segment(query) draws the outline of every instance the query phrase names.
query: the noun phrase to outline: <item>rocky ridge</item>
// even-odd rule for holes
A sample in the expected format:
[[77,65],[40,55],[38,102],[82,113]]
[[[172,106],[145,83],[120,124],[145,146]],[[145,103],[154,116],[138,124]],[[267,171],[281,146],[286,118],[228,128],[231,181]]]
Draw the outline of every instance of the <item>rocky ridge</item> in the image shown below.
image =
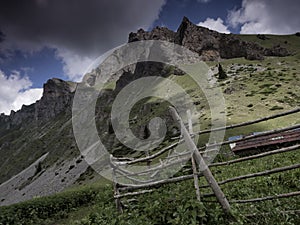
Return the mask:
[[2,114],[0,116],[0,124],[6,124],[8,130],[11,126],[12,127],[20,125],[24,122],[30,122],[35,121],[39,123],[45,122],[55,117],[61,113],[66,111],[70,112],[70,108],[72,101],[73,96],[76,89],[76,83],[72,82],[67,82],[57,78],[53,78],[48,80],[43,87],[43,93],[42,98],[35,103],[27,106],[23,105],[21,109],[16,112],[12,110],[9,116]]
[[130,33],[128,41],[131,42],[145,40],[165,40],[186,47],[192,51],[196,52],[201,56],[204,61],[213,61],[232,58],[243,57],[250,60],[262,60],[266,56],[286,56],[290,54],[287,49],[279,46],[274,46],[271,48],[265,48],[255,43],[243,41],[234,34],[223,34],[204,27],[197,26],[191,22],[188,18],[184,17],[181,24],[176,32],[170,30],[164,27],[155,27],[152,31],[148,32],[141,29],[134,33]]
[[[266,56],[278,56],[282,57],[290,54],[287,49],[279,46],[274,46],[271,48],[265,48],[253,42],[247,42],[240,39],[237,35],[231,34],[223,34],[204,27],[197,26],[191,22],[188,18],[184,17],[179,27],[176,32],[172,31],[165,27],[157,27],[148,32],[141,29],[134,33],[129,34],[128,43],[143,40],[162,40],[174,43],[186,47],[192,51],[198,53],[204,61],[219,61],[223,59],[242,57],[251,60],[261,60]],[[24,105],[18,112],[11,111],[9,116],[2,114],[0,116],[0,128],[4,123],[8,129],[12,126],[17,126],[21,124],[25,121],[30,121],[45,122],[65,111],[70,112],[73,97],[77,84],[73,82],[68,82],[54,78],[47,81],[44,85],[43,97],[34,104],[27,106]],[[130,70],[121,72],[116,78],[117,82],[117,90],[119,90],[131,81],[141,76],[145,76],[150,73],[159,74],[165,77],[167,68],[159,63],[155,63],[155,67],[152,63],[139,63]],[[91,73],[83,79],[86,81],[94,79],[95,74]],[[175,73],[179,75],[183,73],[175,68]]]

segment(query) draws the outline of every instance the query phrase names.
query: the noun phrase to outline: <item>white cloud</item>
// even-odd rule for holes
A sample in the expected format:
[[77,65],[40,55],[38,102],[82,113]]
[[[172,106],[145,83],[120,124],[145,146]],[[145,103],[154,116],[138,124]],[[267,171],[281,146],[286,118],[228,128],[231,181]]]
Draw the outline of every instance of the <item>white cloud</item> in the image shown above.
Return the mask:
[[14,71],[7,77],[0,69],[0,113],[9,114],[11,110],[19,110],[23,105],[28,105],[33,103],[37,100],[41,98],[43,89],[39,88],[31,88],[32,84],[31,80],[26,76],[22,77],[18,71]]
[[57,49],[56,54],[57,58],[62,60],[63,66],[63,70],[65,74],[69,79],[73,81],[79,82],[83,79],[82,78],[87,71],[91,64],[93,63],[94,59],[90,57],[84,56],[79,55],[72,51],[67,49]]
[[294,33],[300,30],[300,19],[299,15],[300,1],[290,0],[284,0],[286,1],[278,0],[243,0],[241,8],[230,11],[228,15],[228,21],[232,27],[236,27],[239,25],[242,27],[240,33],[245,34],[256,34],[260,33],[271,34],[289,34]]
[[217,18],[216,20],[211,18],[207,18],[204,22],[200,22],[196,25],[206,27],[212,30],[219,31],[217,32],[224,33],[230,33],[230,31],[229,31],[227,26],[223,24],[225,23],[224,22],[221,18]]

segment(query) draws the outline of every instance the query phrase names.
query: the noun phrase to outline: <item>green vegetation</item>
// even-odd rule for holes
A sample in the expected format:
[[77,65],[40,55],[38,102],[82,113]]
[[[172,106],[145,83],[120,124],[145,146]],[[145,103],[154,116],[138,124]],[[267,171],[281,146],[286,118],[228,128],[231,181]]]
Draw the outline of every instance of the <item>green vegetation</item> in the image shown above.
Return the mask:
[[94,204],[96,196],[99,195],[99,188],[93,187],[83,187],[85,188],[80,188],[75,191],[68,191],[52,196],[40,198],[36,198],[26,202],[24,202],[7,207],[1,207],[0,220],[0,224],[16,224],[20,225],[23,224],[51,224],[51,222],[62,219],[68,217],[68,213],[72,212],[80,207],[88,206]]
[[[75,187],[65,192],[49,197],[37,198],[32,200],[7,207],[1,207],[0,224],[69,224],[85,225],[96,224],[162,224],[176,224],[180,225],[201,224],[299,224],[300,216],[286,211],[300,209],[300,197],[244,204],[232,204],[232,211],[235,219],[226,217],[219,206],[214,197],[203,198],[201,203],[197,202],[192,180],[163,186],[152,193],[137,197],[131,202],[123,201],[127,206],[123,214],[119,214],[115,208],[112,184],[103,184],[103,179],[101,183],[80,187]],[[300,169],[291,171],[267,176],[249,179],[227,184],[221,186],[228,199],[247,199],[296,191],[300,189],[299,177]],[[211,168],[218,181],[241,175],[294,164],[300,161],[300,153],[296,155],[297,151],[263,158],[222,167]],[[211,189],[201,189],[201,194],[211,193]],[[206,184],[203,177],[200,178],[200,185]],[[246,214],[254,214],[248,218]]]

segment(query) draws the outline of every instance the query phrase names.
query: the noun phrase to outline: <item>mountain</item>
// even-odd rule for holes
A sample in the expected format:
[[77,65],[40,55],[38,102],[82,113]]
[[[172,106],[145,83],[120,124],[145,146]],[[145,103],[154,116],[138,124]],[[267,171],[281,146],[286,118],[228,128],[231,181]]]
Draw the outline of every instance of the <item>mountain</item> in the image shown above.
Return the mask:
[[[48,195],[62,190],[71,184],[87,169],[87,165],[83,163],[79,165],[82,160],[76,150],[76,144],[72,134],[71,123],[71,110],[72,100],[77,84],[72,82],[68,82],[58,79],[50,79],[44,86],[43,96],[40,100],[33,104],[28,106],[24,106],[17,112],[12,111],[9,116],[1,115],[0,120],[0,153],[1,157],[0,176],[0,196],[2,204],[10,204],[37,196]],[[69,171],[73,164],[74,170]]]
[[250,60],[262,60],[266,56],[287,56],[290,54],[288,50],[283,47],[277,45],[270,48],[266,48],[254,42],[245,41],[239,38],[239,35],[229,34],[222,34],[194,24],[190,22],[188,18],[184,17],[182,22],[176,33],[164,27],[155,27],[151,32],[146,32],[141,29],[136,33],[130,33],[129,38],[129,42],[145,40],[163,40],[175,43],[176,44],[181,45],[202,56],[202,60],[207,61],[209,60],[214,61],[224,59],[243,57]]
[[13,127],[20,126],[26,122],[30,122],[35,121],[38,123],[42,123],[50,120],[69,108],[76,88],[76,83],[72,82],[66,82],[60,79],[53,78],[49,80],[44,84],[43,89],[43,93],[42,98],[35,103],[28,106],[23,105],[21,109],[17,112],[11,111],[11,113],[8,117],[2,114],[0,117],[1,123],[6,122],[8,128]]
[[[17,112],[12,111],[9,116],[0,114],[0,205],[7,205],[39,196],[49,195],[61,191],[75,183],[80,184],[98,178],[90,169],[77,147],[72,128],[72,103],[78,84],[54,78],[47,81],[44,85],[44,90],[42,98],[32,105],[24,106]],[[248,35],[222,34],[193,24],[185,17],[176,32],[170,30],[164,27],[157,27],[148,33],[141,29],[134,33],[130,33],[128,43],[143,40],[164,40],[181,45],[198,54],[214,71],[218,62],[222,63],[229,76],[229,80],[217,81],[221,86],[228,104],[227,115],[232,123],[258,116],[269,115],[271,107],[279,105],[283,111],[299,105],[299,91],[293,89],[294,82],[298,82],[299,72],[299,37],[295,35],[284,36],[262,35]],[[123,69],[109,81],[99,97],[96,109],[96,121],[99,133],[105,145],[114,155],[137,154],[120,143],[116,138],[110,123],[110,111],[114,98],[121,89],[133,80],[145,76],[159,74],[164,77],[168,77],[177,81],[188,89],[194,96],[198,107],[205,109],[206,105],[202,101],[202,96],[195,91],[183,72],[178,69],[158,63],[136,63],[138,64]],[[167,105],[163,102],[145,102],[138,103],[134,108],[132,117],[134,121],[132,125],[133,133],[137,136],[143,138],[148,137],[147,122],[154,116],[165,116],[168,126],[167,138],[178,134],[165,111]],[[97,77],[101,76],[101,71],[97,68],[84,76],[84,81],[92,87]],[[209,113],[204,113],[201,118],[205,127],[209,127]],[[255,106],[261,103],[262,99],[269,105],[249,107],[250,103]],[[260,89],[264,89],[272,94],[267,95],[263,94]],[[239,108],[247,111],[245,116]],[[268,85],[263,85],[271,82],[277,83]],[[247,110],[252,110],[250,115]]]

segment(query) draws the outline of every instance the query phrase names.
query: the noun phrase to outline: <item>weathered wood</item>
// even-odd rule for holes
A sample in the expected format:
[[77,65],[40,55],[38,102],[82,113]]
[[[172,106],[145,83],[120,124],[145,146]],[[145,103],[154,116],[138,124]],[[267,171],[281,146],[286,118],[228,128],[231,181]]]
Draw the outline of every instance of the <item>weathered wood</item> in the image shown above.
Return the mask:
[[127,157],[113,157],[112,159],[120,161],[130,161],[135,160],[135,158]]
[[[114,192],[114,196],[116,196],[120,194],[118,188],[118,184],[116,180],[116,174],[114,168],[113,171],[113,175],[112,173],[113,182]],[[118,212],[123,213],[123,210],[122,205],[120,199],[121,198],[116,198],[115,201],[116,207],[118,211]]]
[[[150,193],[154,191],[153,189],[149,189],[151,190],[146,190],[134,192],[130,192],[122,194],[120,194],[116,196],[114,196],[114,198],[118,198],[120,199],[126,197],[139,195],[147,193]],[[216,196],[212,193],[206,193],[208,194],[203,194],[199,196],[202,198],[208,197],[212,197]]]
[[163,164],[161,164],[155,167],[153,167],[144,171],[134,172],[126,170],[122,168],[120,168],[120,166],[114,164],[114,162],[111,162],[111,166],[115,168],[118,172],[119,170],[123,173],[127,174],[127,176],[136,176],[148,174],[152,172],[156,172],[174,165],[181,163],[186,162],[190,159],[190,155],[188,156],[184,155],[186,156],[181,158],[181,159],[173,161],[169,163]]
[[226,213],[230,213],[230,205],[226,197],[212,174],[198,150],[197,147],[191,138],[180,117],[177,112],[173,107],[169,107],[170,112],[174,120],[178,122],[180,126],[183,137],[187,146],[190,150],[191,152],[194,156],[197,163],[199,167],[199,171],[201,171],[217,198],[219,202],[223,209]]
[[[241,123],[237,124],[234,124],[227,126],[211,129],[204,130],[196,132],[191,136],[198,135],[199,135],[217,131],[227,130],[245,126],[251,125],[269,120],[281,117],[288,115],[294,114],[300,112],[300,108],[296,108],[296,109],[273,115],[271,116],[258,119]],[[174,140],[180,139],[182,137],[180,136],[176,137],[171,138]]]
[[171,178],[157,181],[146,184],[119,184],[120,188],[119,187],[119,191],[131,191],[144,188],[148,188],[160,186],[166,184],[174,183],[183,181],[191,179],[193,179],[193,174],[189,175],[187,175]]
[[197,169],[194,157],[192,155],[191,159],[193,172],[194,181],[194,185],[196,193],[197,200],[200,201],[201,201],[200,193],[199,184],[199,179],[197,173]]
[[150,193],[154,191],[155,190],[142,190],[144,191],[132,192],[126,193],[113,196],[115,197],[113,198],[118,199],[130,196],[135,196],[147,193]]
[[[227,145],[228,144],[241,142],[247,140],[253,139],[258,137],[262,137],[268,135],[279,133],[286,131],[292,130],[295,129],[300,128],[300,124],[296,124],[298,125],[291,126],[284,128],[272,130],[261,133],[260,134],[250,135],[237,140],[226,141],[214,144],[210,144],[209,147],[219,146],[223,145]],[[207,147],[203,147],[201,149],[205,148]]]
[[[241,176],[235,177],[225,180],[222,181],[217,184],[221,185],[232,182],[245,179],[252,178],[260,176],[269,175],[276,173],[282,172],[295,169],[300,168],[300,164],[294,164],[296,165],[287,166],[273,169],[269,170],[266,170],[261,172],[249,174]],[[205,188],[210,187],[207,185],[202,185],[204,186],[200,186],[200,188]]]
[[[194,180],[194,186],[196,194],[196,197],[198,201],[201,201],[199,185],[199,179],[197,173],[198,173],[196,163],[193,154],[191,156],[192,172],[193,170]],[[188,123],[189,133],[191,135],[193,135],[193,130],[192,117],[190,109],[188,109],[187,112]]]
[[[117,171],[115,172],[120,174],[121,175],[115,177],[118,178],[125,178],[136,183],[142,183],[147,184],[147,183],[155,181],[155,179],[149,180],[143,180],[131,177],[133,175],[128,175],[120,171],[115,170]],[[134,175],[137,176],[142,176],[140,175]]]
[[[119,199],[133,196],[140,195],[148,193],[151,193],[155,190],[151,189],[150,190],[146,190],[133,192],[127,192],[129,193],[120,194],[113,197],[115,198],[119,198]],[[208,194],[201,194],[200,197],[202,198],[208,197],[212,197],[216,196],[212,193]]]
[[295,191],[297,192],[292,192],[288,193],[280,194],[273,196],[268,196],[260,198],[256,198],[243,200],[232,200],[229,202],[234,203],[247,203],[258,202],[262,201],[278,199],[283,198],[287,198],[300,195],[300,191]]
[[[265,213],[259,213],[247,214],[243,216],[250,218],[248,217],[259,217],[269,215],[275,212],[267,212],[269,213],[263,212]],[[289,210],[285,211],[276,211],[276,213],[285,214],[300,214],[300,210]]]
[[217,131],[232,129],[245,126],[251,125],[262,122],[273,119],[281,117],[288,115],[294,114],[300,112],[300,108],[298,108],[288,111],[276,114],[271,116],[265,117],[258,119],[241,123],[227,126],[217,128],[213,129],[209,129],[197,132],[196,134],[203,134],[212,132]]
[[214,151],[216,150],[210,150],[202,151],[204,150],[208,147],[220,146],[229,144],[234,143],[236,143],[251,139],[264,136],[266,135],[278,133],[286,131],[295,129],[300,128],[300,124],[296,124],[298,125],[291,126],[286,128],[278,129],[262,133],[263,134],[257,134],[248,136],[241,139],[228,141],[221,142],[219,143],[211,144],[207,146],[203,146],[197,149],[199,150],[201,154],[204,154],[205,152]]
[[[147,160],[146,162],[147,162],[148,169],[149,169],[151,164],[151,160]],[[149,157],[150,155],[149,150],[147,150],[146,153],[146,157]]]
[[193,133],[192,117],[190,109],[187,110],[188,124],[189,134],[192,135],[193,135],[194,131]]
[[279,149],[262,153],[250,156],[245,157],[232,160],[224,162],[214,163],[209,165],[209,167],[215,167],[220,166],[229,165],[245,161],[249,160],[256,159],[264,157],[271,155],[283,153],[291,151],[298,149],[300,149],[300,144],[298,144],[296,145]]
[[[199,187],[198,178],[200,174],[195,166],[197,161],[200,170],[205,177],[209,185],[204,185],[200,188],[211,187],[218,201],[226,212],[230,212],[230,205],[219,186],[227,183],[259,176],[269,175],[271,174],[299,168],[300,164],[267,170],[265,171],[231,178],[217,183],[208,167],[205,163],[201,155],[192,139],[194,136],[190,116],[188,116],[189,120],[189,132],[188,132],[179,116],[173,107],[169,110],[175,112],[175,118],[172,113],[173,118],[180,123],[183,136],[183,139],[176,142],[152,155],[147,155],[146,157],[132,160],[131,158],[122,158],[117,160],[128,160],[128,162],[113,162],[116,164],[113,170],[114,190],[114,195],[118,211],[122,212],[123,210],[120,198],[153,192],[150,190],[146,190],[121,194],[120,191],[130,191],[143,188],[156,187],[166,184],[184,181],[190,179],[194,179],[194,183],[198,200],[200,200],[200,196],[212,196],[212,194],[208,194],[200,195]],[[141,162],[149,162],[151,160],[173,148],[184,141],[193,154],[192,160],[193,174],[157,181],[152,180],[149,184],[146,180],[144,184],[118,184],[116,178],[116,170],[120,169],[117,165],[129,165]],[[293,146],[271,151],[255,155],[218,163],[211,164],[209,167],[227,165],[253,159],[264,157],[270,155],[291,151],[299,148],[300,145],[295,145]],[[292,114],[300,111],[300,108],[297,109],[252,121],[242,123],[216,129],[197,132],[197,134],[201,134],[226,129],[231,129],[249,125],[280,117],[283,116]],[[220,143],[209,145],[211,146],[228,144],[262,136],[294,129],[300,127],[300,124],[294,126],[270,131],[260,134],[248,136],[240,140],[231,141],[227,141]],[[239,203],[243,203],[261,201],[295,196],[300,194],[297,192],[291,192],[293,193],[282,194],[260,198],[244,200],[234,200],[229,202]],[[158,166],[156,171],[182,161],[181,159],[176,161]],[[124,171],[121,170],[121,175],[130,176],[135,176],[136,174],[126,170]],[[138,172],[142,174],[149,172],[147,171]],[[149,168],[149,170],[154,170],[154,168]],[[205,149],[205,147],[199,149]]]
[[[177,145],[183,142],[183,140],[180,140],[170,145],[155,153],[149,156],[143,158],[139,158],[131,161],[115,162],[113,163],[120,165],[130,165],[142,162],[146,162],[159,156],[171,149],[175,147]],[[113,159],[120,160],[122,160],[122,158],[114,158],[113,156]]]
[[[179,142],[174,143],[158,152],[154,154],[143,158],[135,159],[135,160],[131,158],[115,158],[113,157],[114,160],[128,160],[126,161],[118,162],[114,162],[115,164],[122,165],[130,165],[141,162],[149,162],[149,160],[153,159],[169,150],[179,144],[183,142],[183,140],[177,141]],[[298,128],[300,128],[300,124],[298,124],[296,125],[280,129],[278,129],[262,133],[262,134],[251,135],[238,140],[226,141],[219,143],[209,145],[209,147],[216,146],[224,145],[228,144],[235,143],[251,139],[267,135],[272,134],[279,133],[285,131],[292,130]],[[208,147],[205,146],[198,149],[199,151],[204,150]],[[199,152],[202,154],[205,152]],[[191,135],[192,137],[195,135]]]
[[190,151],[188,152],[182,153],[178,153],[175,155],[168,156],[163,159],[168,160],[170,160],[175,158],[186,157],[188,156],[190,159],[191,155],[190,157],[191,154]]

